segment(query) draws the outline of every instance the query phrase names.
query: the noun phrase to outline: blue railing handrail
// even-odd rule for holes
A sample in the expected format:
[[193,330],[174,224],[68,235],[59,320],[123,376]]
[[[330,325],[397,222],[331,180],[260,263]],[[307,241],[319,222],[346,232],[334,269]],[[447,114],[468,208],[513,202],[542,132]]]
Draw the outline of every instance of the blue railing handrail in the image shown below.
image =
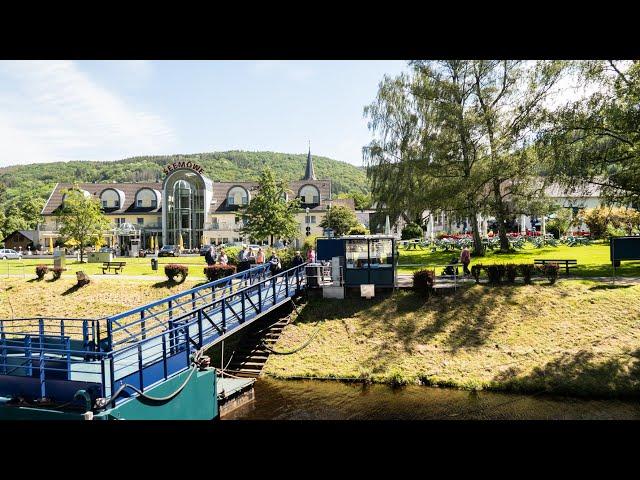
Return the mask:
[[[301,269],[307,264],[305,263],[280,272],[274,276],[269,277],[259,281],[233,292],[231,292],[218,298],[213,298],[210,302],[203,304],[192,310],[181,312],[171,319],[174,321],[179,321],[186,317],[192,316],[196,311],[205,309],[212,308],[217,304],[221,304],[229,299],[240,295],[247,290],[252,289],[267,282],[271,282],[279,277],[283,277],[297,269]],[[145,322],[155,317],[152,315],[147,317],[141,318],[126,325],[128,328],[144,321]],[[165,330],[144,337],[146,339],[151,339],[159,336],[166,332]],[[120,352],[125,349],[135,345],[145,339],[140,339],[135,342],[130,342],[125,348],[118,350]],[[114,342],[113,346],[120,345],[125,342]],[[183,304],[192,303],[190,299]],[[169,297],[164,300],[168,301],[174,297]],[[163,313],[167,310],[158,313]],[[135,337],[133,334],[131,337]]]
[[237,278],[244,277],[249,274],[267,270],[269,268],[269,264],[263,264],[252,268],[208,283],[173,295],[150,303],[118,314],[106,317],[106,319],[111,321],[116,320],[139,313],[155,306],[172,301],[183,296],[198,292],[202,290],[211,288],[233,280]]

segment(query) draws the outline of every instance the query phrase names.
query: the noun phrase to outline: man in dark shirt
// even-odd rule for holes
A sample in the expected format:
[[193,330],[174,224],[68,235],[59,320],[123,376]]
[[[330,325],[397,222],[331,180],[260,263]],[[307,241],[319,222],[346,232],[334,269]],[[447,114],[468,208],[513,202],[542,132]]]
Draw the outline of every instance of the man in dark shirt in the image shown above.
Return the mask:
[[304,260],[302,256],[300,251],[296,251],[292,263],[294,267],[297,266],[302,265],[304,262]]

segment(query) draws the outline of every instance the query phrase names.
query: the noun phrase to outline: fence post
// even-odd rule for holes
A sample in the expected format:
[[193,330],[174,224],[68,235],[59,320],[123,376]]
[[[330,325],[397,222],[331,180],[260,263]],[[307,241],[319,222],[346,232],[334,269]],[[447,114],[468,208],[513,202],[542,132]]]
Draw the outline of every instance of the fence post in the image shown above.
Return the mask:
[[71,358],[70,360],[71,355],[70,351],[71,351],[70,339],[69,337],[64,340],[66,353],[66,358],[67,376],[67,380],[70,380],[71,368]]
[[0,359],[1,363],[0,367],[0,373],[6,374],[7,368],[7,357],[6,338],[4,330],[4,321],[0,320]]
[[167,358],[166,345],[166,341],[165,334],[163,334],[162,337],[162,341],[163,361],[163,371],[165,380],[166,380],[168,376],[167,367]]
[[31,377],[33,372],[32,371],[32,362],[31,339],[31,335],[26,335],[24,340],[25,344],[25,357],[27,358],[26,367],[26,376]]
[[[82,325],[83,344],[83,348],[85,351],[88,350],[88,329],[87,320],[83,320]],[[61,320],[61,329],[63,328],[62,326],[63,320]]]
[[261,282],[256,286],[258,287],[257,292],[258,290],[258,306],[259,310],[258,314],[262,312],[262,282]]
[[246,309],[245,305],[246,295],[245,290],[242,290],[241,294],[242,314],[242,322],[243,324],[246,320]]
[[221,306],[222,326],[222,330],[223,334],[226,333],[226,309],[225,311],[226,303],[226,299],[223,297],[221,301]]
[[276,295],[276,277],[272,277],[272,281],[273,299],[273,304],[274,306],[277,302]]
[[140,389],[143,393],[144,391],[143,376],[143,371],[142,350],[142,346],[139,342],[137,348],[138,352],[138,359],[139,377]]
[[146,337],[146,323],[144,319],[145,319],[145,310],[141,310],[140,312],[141,320],[140,324],[141,326],[141,338],[143,341]]

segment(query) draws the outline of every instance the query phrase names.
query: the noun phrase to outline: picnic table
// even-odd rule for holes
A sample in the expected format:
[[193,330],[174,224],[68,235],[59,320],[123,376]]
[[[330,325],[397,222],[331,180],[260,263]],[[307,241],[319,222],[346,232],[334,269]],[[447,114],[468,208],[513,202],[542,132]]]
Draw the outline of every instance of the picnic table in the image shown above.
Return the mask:
[[112,270],[117,274],[123,270],[124,266],[126,266],[126,262],[104,262],[102,268],[102,273],[104,274],[108,271]]

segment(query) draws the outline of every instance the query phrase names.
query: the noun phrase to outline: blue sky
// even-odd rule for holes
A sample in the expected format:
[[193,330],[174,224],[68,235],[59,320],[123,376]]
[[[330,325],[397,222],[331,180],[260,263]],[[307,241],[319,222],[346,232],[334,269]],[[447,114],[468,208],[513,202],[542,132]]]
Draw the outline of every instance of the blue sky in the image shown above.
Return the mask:
[[232,150],[265,150],[293,153],[307,152],[307,140],[311,141],[312,153],[360,165],[362,161],[361,149],[371,138],[362,114],[364,106],[374,100],[378,85],[384,74],[396,75],[407,68],[404,61],[28,61],[0,61],[0,166],[64,160],[115,160],[130,156]]

